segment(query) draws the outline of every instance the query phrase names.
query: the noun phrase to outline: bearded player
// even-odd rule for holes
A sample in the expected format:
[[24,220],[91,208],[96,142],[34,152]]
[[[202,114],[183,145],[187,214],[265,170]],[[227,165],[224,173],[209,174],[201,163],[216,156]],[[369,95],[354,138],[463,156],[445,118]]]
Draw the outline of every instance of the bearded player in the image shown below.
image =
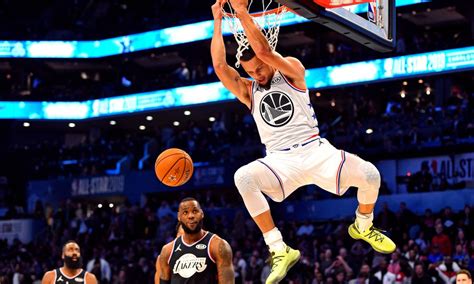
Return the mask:
[[55,284],[59,283],[64,284],[97,284],[96,278],[93,274],[82,269],[82,259],[79,245],[75,241],[70,241],[66,242],[63,246],[62,251],[62,258],[64,262],[63,267],[59,268],[46,272],[42,280],[41,284]]
[[234,283],[234,272],[232,260],[232,251],[230,246],[225,240],[214,234],[202,229],[204,214],[198,201],[193,198],[185,198],[179,203],[178,217],[178,221],[181,225],[183,230],[183,235],[179,236],[173,241],[163,246],[162,250],[158,259],[160,270],[160,283],[172,284],[185,283],[189,284],[214,283]]

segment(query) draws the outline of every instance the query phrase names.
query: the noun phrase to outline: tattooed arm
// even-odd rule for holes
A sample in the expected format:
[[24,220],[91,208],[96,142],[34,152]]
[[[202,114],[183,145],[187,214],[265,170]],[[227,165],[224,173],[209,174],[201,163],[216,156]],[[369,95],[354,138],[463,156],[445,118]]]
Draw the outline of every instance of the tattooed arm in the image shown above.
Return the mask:
[[230,283],[233,284],[235,280],[234,277],[233,259],[232,254],[232,250],[229,244],[225,240],[217,236],[211,240],[211,255],[216,261],[218,276],[218,284],[226,284]]
[[[163,246],[163,247],[159,257],[158,256],[157,264],[157,268],[160,268],[159,277],[159,279],[155,279],[155,283],[155,284],[164,283],[170,283],[171,275],[171,270],[168,263],[168,259],[171,253],[173,242],[171,242]],[[159,283],[156,282],[157,281],[159,281]]]

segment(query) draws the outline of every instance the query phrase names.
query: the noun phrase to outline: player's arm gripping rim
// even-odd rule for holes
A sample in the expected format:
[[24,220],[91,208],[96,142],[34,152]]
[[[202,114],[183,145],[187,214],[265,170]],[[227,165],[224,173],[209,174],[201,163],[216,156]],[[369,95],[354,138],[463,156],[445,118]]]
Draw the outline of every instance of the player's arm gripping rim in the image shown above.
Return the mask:
[[211,6],[214,19],[214,30],[211,42],[211,54],[214,70],[219,79],[228,90],[233,94],[244,104],[249,108],[251,107],[249,89],[251,82],[249,79],[242,78],[236,70],[227,64],[225,47],[222,32],[222,13],[221,8],[222,4],[222,0],[216,0],[216,3]]
[[250,45],[254,51],[257,57],[267,64],[282,72],[286,76],[290,79],[295,86],[302,89],[306,89],[305,76],[305,68],[299,60],[293,57],[284,57],[272,49],[267,40],[260,30],[256,25],[247,10],[248,0],[230,0],[231,4],[234,8],[239,19],[244,29],[245,35],[246,35]]
[[225,240],[220,238],[216,236],[212,241],[211,246],[211,252],[212,256],[216,261],[217,270],[218,276],[218,283],[221,284],[235,283],[233,263],[232,250],[229,244]]
[[[168,263],[168,259],[171,253],[173,242],[171,242],[162,247],[159,259],[159,264],[161,269],[160,271],[160,275],[159,284],[168,284],[170,283],[171,275],[171,268],[170,268]],[[154,283],[157,284],[159,283]]]

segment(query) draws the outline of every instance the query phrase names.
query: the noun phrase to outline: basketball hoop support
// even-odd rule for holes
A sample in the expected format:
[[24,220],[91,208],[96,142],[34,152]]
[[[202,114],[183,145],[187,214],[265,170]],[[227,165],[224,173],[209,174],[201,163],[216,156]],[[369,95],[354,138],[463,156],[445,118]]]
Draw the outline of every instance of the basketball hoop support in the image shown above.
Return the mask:
[[390,21],[388,30],[385,30],[381,27],[367,21],[361,17],[350,12],[343,8],[334,8],[328,9],[318,5],[313,0],[275,0],[278,2],[290,8],[294,13],[323,25],[372,49],[381,52],[390,52],[396,47],[395,10],[395,0],[387,0],[389,7],[384,7],[385,18]]

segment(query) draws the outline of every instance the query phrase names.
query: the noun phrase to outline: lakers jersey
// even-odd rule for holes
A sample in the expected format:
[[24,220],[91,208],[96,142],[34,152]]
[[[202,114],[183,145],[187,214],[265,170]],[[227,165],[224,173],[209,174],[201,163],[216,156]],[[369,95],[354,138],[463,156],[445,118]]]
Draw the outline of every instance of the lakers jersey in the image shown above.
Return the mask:
[[69,277],[62,273],[61,269],[57,268],[56,270],[55,268],[55,274],[56,274],[54,283],[57,284],[87,284],[86,281],[86,271],[82,269],[81,270],[78,274],[72,277]]
[[284,149],[292,145],[300,143],[314,135],[319,134],[318,124],[317,119],[312,106],[310,102],[308,90],[301,90],[292,85],[288,80],[280,71],[276,71],[271,81],[270,88],[266,90],[256,82],[252,80],[251,91],[251,109],[253,117],[257,126],[261,141],[266,147],[267,151]]
[[186,244],[181,236],[175,239],[173,246],[173,250],[170,255],[168,263],[171,269],[171,283],[174,284],[184,283],[191,284],[198,284],[205,283],[207,284],[218,283],[217,278],[217,267],[210,254],[210,242],[215,235],[207,231],[206,234],[198,241],[192,244]]

